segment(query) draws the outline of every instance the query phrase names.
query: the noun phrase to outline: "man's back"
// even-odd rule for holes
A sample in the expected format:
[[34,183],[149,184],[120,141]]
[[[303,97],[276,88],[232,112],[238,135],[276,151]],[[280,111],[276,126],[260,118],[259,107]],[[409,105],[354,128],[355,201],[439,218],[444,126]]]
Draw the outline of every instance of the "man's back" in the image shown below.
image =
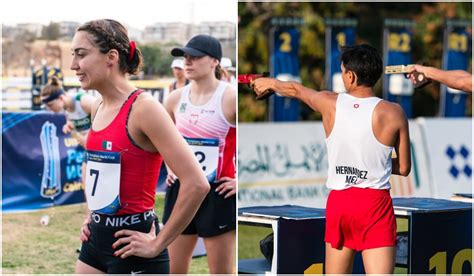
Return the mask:
[[[382,99],[379,104],[375,107],[372,119],[372,127],[374,134],[378,141],[387,146],[394,146],[397,139],[398,132],[399,132],[403,125],[407,120],[402,109],[398,104],[389,102]],[[316,106],[309,105],[312,109],[321,113],[326,136],[329,137],[334,125],[337,99],[340,95],[335,93],[325,92],[315,92],[318,93],[326,93],[316,96],[319,98],[314,100],[320,105]]]
[[372,123],[375,109],[382,100],[376,97],[355,97],[349,94],[339,94],[337,98],[336,107],[336,113],[333,127],[330,134],[326,139],[328,162],[328,172],[327,187],[331,189],[340,190],[351,187],[381,189],[390,189],[389,179],[391,174],[391,155],[393,148],[391,145],[382,144],[375,136]]
[[374,110],[374,114],[372,118],[372,125],[375,137],[383,144],[390,146],[394,146],[398,138],[398,135],[400,131],[407,122],[407,120],[402,109],[400,105],[383,100],[382,100]]

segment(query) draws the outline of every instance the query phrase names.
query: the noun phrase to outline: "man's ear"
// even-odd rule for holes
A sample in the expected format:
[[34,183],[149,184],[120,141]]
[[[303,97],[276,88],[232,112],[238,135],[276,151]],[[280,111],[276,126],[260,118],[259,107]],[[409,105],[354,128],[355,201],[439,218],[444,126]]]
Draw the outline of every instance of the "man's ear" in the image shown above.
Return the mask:
[[354,71],[350,71],[349,74],[350,72],[350,80],[351,84],[353,83],[357,83],[357,76]]

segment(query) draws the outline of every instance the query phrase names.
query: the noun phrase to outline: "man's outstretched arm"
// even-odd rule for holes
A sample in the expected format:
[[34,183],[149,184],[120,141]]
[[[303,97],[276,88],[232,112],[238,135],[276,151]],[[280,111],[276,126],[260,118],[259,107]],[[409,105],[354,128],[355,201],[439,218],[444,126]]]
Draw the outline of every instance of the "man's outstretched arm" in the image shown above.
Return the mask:
[[409,69],[411,72],[416,71],[424,74],[428,78],[439,82],[449,87],[467,92],[472,94],[472,75],[466,71],[460,70],[443,70],[433,67],[419,65],[415,65]]
[[269,89],[274,91],[280,95],[286,97],[295,98],[305,103],[309,106],[316,111],[322,112],[330,106],[328,102],[334,93],[329,91],[317,91],[306,87],[296,82],[292,81],[280,81],[274,78],[258,78],[253,81],[252,86],[257,96],[263,93]]

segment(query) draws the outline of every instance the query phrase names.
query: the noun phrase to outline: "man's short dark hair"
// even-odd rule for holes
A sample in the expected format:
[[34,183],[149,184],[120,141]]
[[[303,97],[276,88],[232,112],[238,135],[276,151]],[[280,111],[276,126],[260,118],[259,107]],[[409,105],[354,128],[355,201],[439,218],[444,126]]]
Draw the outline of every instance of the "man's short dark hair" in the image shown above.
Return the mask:
[[357,76],[357,85],[361,85],[371,87],[373,87],[381,76],[383,69],[383,65],[381,57],[377,50],[369,45],[363,44],[364,45],[344,46],[342,48],[341,61],[347,71],[348,70],[353,71]]

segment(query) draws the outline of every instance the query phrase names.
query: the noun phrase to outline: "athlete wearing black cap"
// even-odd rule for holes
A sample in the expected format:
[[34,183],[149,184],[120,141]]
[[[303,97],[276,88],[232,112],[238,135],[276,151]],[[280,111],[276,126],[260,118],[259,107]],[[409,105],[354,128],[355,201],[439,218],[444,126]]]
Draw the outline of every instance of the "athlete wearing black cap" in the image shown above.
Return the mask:
[[200,57],[208,55],[209,56],[215,58],[220,61],[222,57],[222,51],[220,43],[217,39],[211,36],[207,35],[196,35],[184,46],[186,47],[172,49],[171,54],[174,56],[183,56],[186,54],[196,57]]
[[[179,132],[186,138],[199,160],[211,188],[205,199],[191,222],[178,238],[169,246],[170,264],[170,273],[177,274],[187,273],[198,237],[202,237],[206,248],[210,274],[229,274],[234,272],[235,250],[235,228],[236,220],[235,215],[236,207],[235,203],[236,183],[235,179],[236,111],[236,90],[230,84],[220,80],[220,61],[222,57],[222,52],[220,42],[212,36],[204,35],[196,35],[184,47],[172,49],[171,53],[175,56],[184,56],[184,67],[185,77],[192,82],[182,88],[178,89],[170,95],[165,103],[165,107],[175,123]],[[180,189],[184,189],[171,171],[166,179],[170,186],[167,191],[165,201],[164,221],[166,229],[167,219],[174,207],[175,201]]]

